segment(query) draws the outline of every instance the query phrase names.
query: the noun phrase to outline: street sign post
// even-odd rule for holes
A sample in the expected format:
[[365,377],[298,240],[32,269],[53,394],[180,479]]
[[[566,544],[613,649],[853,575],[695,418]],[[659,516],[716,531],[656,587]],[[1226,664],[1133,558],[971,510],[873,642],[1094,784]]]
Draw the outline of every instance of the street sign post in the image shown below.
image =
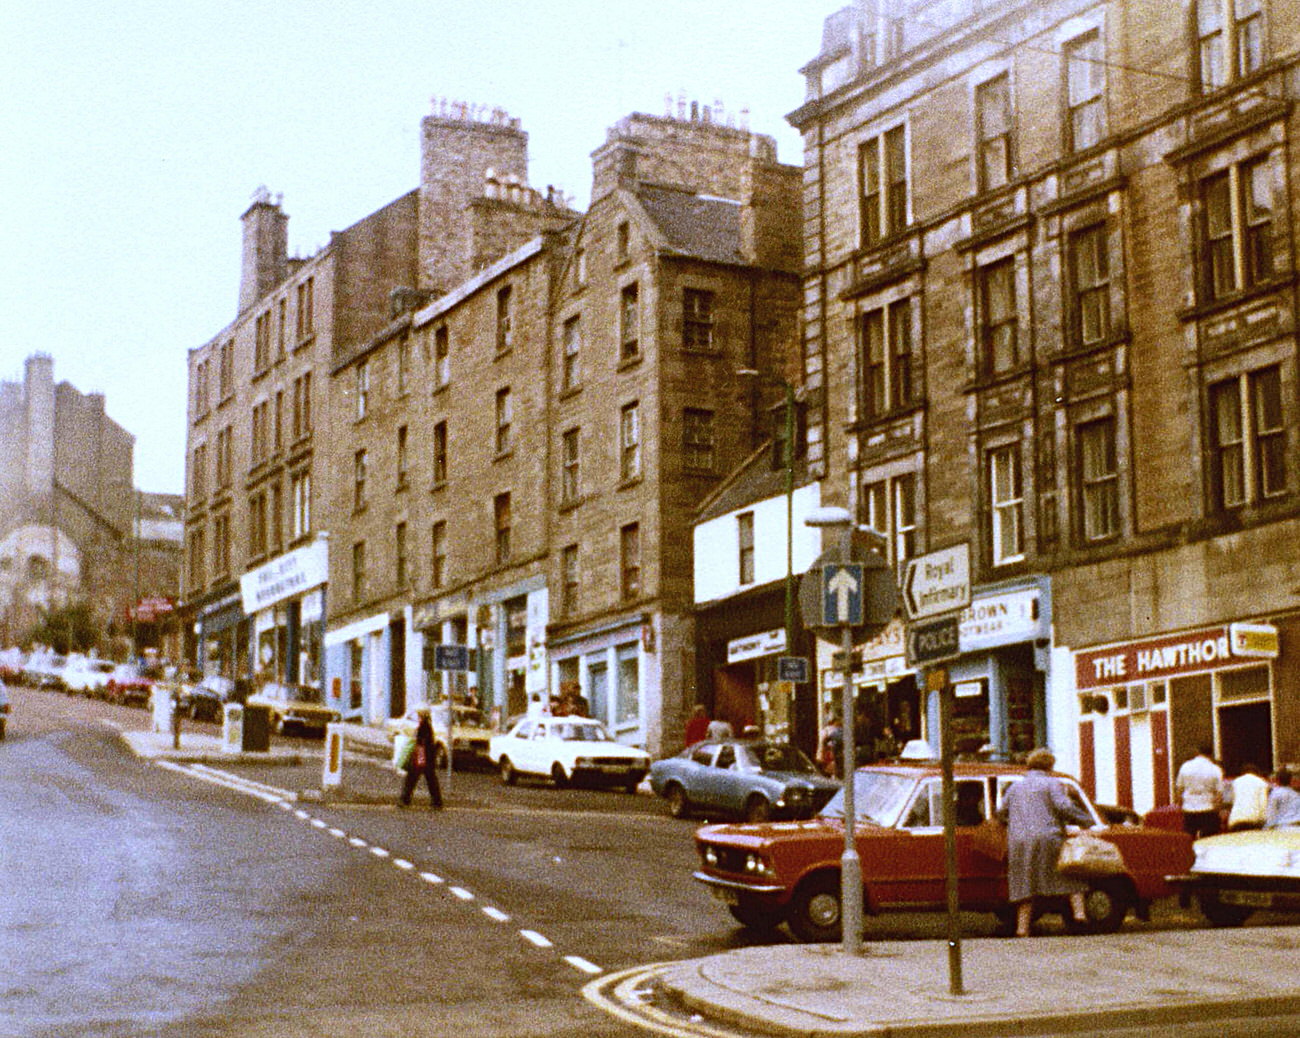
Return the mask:
[[777,661],[777,676],[779,681],[795,683],[807,683],[809,679],[809,660],[805,657],[797,656],[780,656]]
[[959,615],[953,614],[923,623],[909,625],[906,638],[906,661],[912,666],[929,665],[960,656],[959,637]]
[[903,580],[902,595],[908,619],[920,620],[963,609],[970,605],[971,594],[969,544],[964,543],[932,552],[908,560]]
[[449,671],[466,671],[470,670],[469,661],[469,650],[467,646],[455,644],[435,644],[434,649],[434,669]]

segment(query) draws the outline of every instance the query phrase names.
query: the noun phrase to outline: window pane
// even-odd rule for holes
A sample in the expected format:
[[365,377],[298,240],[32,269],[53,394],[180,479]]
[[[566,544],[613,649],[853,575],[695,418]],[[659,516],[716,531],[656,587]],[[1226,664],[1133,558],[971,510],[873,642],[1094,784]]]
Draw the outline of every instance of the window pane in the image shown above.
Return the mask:
[[1211,475],[1217,507],[1230,507],[1242,504],[1245,500],[1244,449],[1241,406],[1238,382],[1234,379],[1210,387],[1212,453],[1212,468]]
[[1272,192],[1267,162],[1259,161],[1242,168],[1243,213],[1245,224],[1244,246],[1247,284],[1256,284],[1272,276]]
[[884,349],[884,311],[874,310],[861,316],[860,323],[861,347],[863,359],[864,387],[864,417],[871,418],[882,414],[886,409],[886,383]]
[[1280,370],[1275,366],[1253,373],[1250,379],[1255,437],[1255,464],[1257,476],[1257,492],[1263,498],[1284,492],[1286,488],[1286,473],[1285,456],[1286,440],[1283,422]]

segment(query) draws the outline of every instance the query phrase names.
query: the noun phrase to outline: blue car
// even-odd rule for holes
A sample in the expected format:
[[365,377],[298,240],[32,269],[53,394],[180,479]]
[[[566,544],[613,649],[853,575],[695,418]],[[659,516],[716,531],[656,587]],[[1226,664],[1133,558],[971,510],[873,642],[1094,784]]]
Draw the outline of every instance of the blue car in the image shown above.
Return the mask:
[[650,769],[650,785],[656,794],[666,799],[673,817],[685,817],[694,811],[727,813],[751,821],[810,818],[839,790],[840,782],[824,777],[801,751],[789,745],[746,739],[707,740],[688,747],[676,756],[655,762]]

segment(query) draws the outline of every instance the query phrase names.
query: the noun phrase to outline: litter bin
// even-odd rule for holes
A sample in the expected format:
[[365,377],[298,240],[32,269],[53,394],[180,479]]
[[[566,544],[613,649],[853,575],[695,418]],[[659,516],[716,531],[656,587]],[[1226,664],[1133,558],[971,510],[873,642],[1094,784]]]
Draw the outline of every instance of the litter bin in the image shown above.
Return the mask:
[[243,752],[267,752],[270,748],[270,736],[272,711],[269,706],[258,704],[244,704],[241,747]]

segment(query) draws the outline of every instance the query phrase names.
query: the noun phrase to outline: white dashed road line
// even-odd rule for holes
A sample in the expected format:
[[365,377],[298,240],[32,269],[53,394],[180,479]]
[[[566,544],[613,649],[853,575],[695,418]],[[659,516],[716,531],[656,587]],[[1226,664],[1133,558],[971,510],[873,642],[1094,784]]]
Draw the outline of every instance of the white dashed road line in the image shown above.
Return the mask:
[[509,922],[510,916],[504,912],[494,907],[488,906],[483,906],[482,910],[485,915],[499,922]]
[[564,957],[564,961],[579,970],[589,975],[597,975],[602,972],[601,968],[587,960],[579,956],[570,955]]
[[471,901],[475,899],[475,895],[469,891],[462,887],[457,886],[453,886],[448,889],[454,896],[463,901]]
[[441,884],[445,882],[441,877],[429,872],[420,872],[420,878],[431,884]]
[[535,931],[529,930],[519,930],[520,936],[530,943],[539,948],[549,948],[553,947],[552,942],[548,939]]

